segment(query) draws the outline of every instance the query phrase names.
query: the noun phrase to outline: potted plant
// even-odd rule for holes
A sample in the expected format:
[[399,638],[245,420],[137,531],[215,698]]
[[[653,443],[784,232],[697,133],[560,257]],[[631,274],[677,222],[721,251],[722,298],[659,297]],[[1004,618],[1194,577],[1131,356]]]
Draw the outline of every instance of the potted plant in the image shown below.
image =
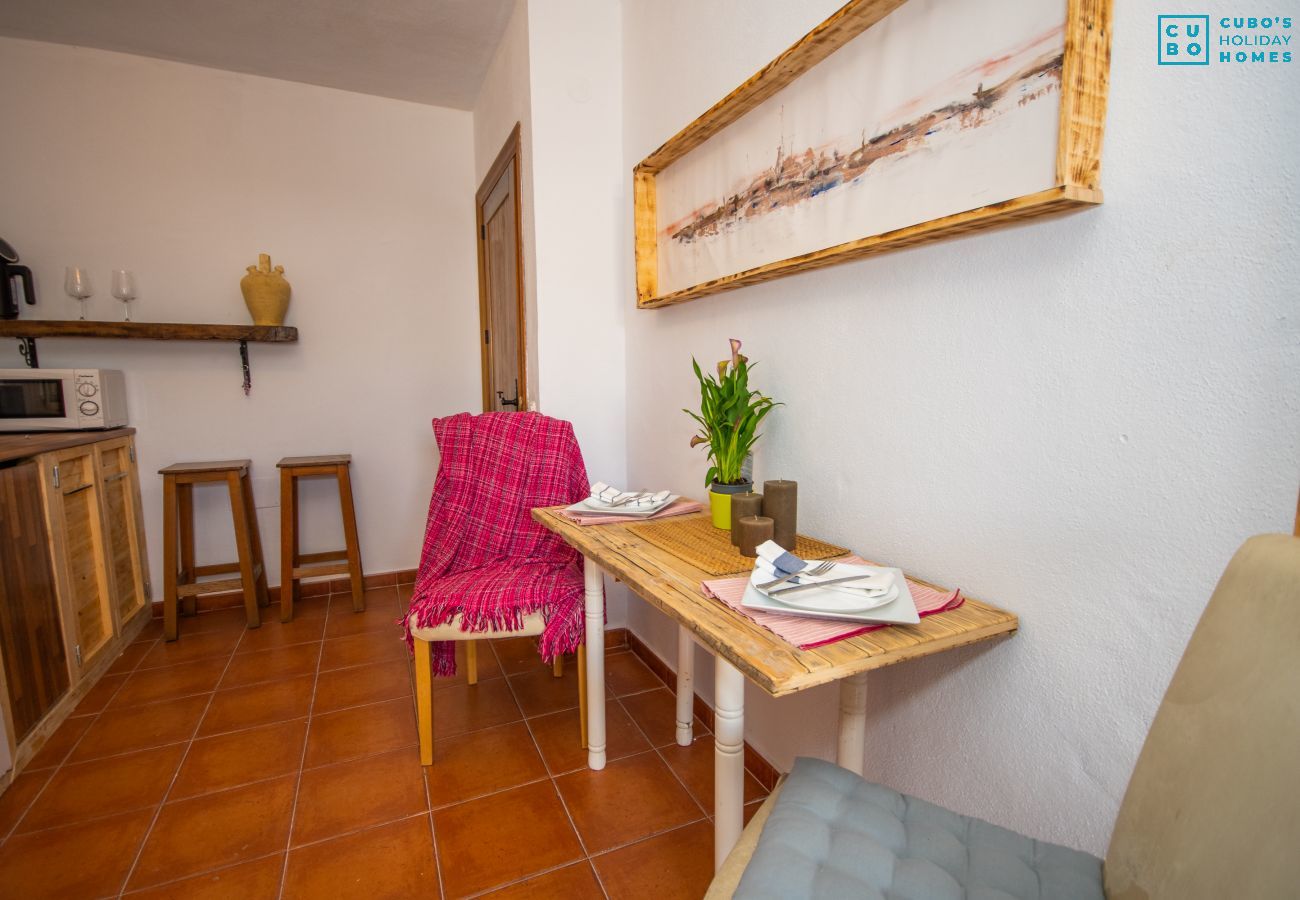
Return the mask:
[[700,386],[701,396],[699,412],[683,409],[700,427],[700,432],[691,439],[690,446],[707,445],[707,457],[711,464],[707,472],[705,482],[710,491],[710,504],[713,524],[720,529],[731,529],[731,495],[749,491],[753,485],[742,473],[743,465],[759,436],[758,425],[777,403],[748,386],[749,366],[748,358],[740,353],[741,341],[731,338],[731,358],[717,363],[717,377],[704,374],[694,357],[692,364]]

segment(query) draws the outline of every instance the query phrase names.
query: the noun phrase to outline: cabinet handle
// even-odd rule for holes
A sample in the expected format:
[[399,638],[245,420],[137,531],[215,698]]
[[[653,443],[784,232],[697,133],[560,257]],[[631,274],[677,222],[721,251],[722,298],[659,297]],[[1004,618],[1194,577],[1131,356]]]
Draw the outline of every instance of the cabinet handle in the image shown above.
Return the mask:
[[129,473],[125,472],[121,472],[103,478],[103,482],[106,484],[114,482],[126,478]]
[[63,496],[69,496],[91,488],[94,485],[91,483],[86,483],[63,491]]

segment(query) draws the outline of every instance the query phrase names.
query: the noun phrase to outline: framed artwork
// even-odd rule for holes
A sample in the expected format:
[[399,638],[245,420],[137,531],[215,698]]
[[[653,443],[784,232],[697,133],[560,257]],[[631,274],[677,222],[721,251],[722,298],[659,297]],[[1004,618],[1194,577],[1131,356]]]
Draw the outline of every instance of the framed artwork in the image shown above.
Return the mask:
[[1032,217],[1100,204],[1099,171],[1109,63],[1111,0],[853,0],[642,161],[634,170],[636,276],[639,308],[661,307],[809,269]]

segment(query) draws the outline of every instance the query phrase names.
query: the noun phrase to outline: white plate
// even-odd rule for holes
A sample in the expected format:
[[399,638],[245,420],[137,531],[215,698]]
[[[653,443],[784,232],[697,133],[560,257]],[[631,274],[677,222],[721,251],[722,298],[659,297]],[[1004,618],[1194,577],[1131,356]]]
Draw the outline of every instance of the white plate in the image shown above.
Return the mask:
[[[882,592],[869,592],[848,584],[833,585],[821,590],[810,588],[782,593],[787,588],[799,586],[796,582],[788,582],[775,586],[775,595],[759,586],[771,580],[769,574],[756,568],[751,575],[750,584],[770,599],[785,606],[815,612],[844,613],[860,613],[885,605],[898,597],[897,581],[888,570],[878,567],[837,563],[831,571],[808,579],[812,581],[830,581],[860,575],[864,580],[873,576],[890,586]],[[808,566],[816,566],[819,561],[811,560]]]
[[651,506],[631,507],[627,506],[613,507],[590,497],[567,507],[567,511],[583,515],[594,515],[592,514],[625,516],[633,518],[647,517],[660,511],[678,499],[680,495],[671,494],[664,502]]
[[[897,595],[890,601],[878,607],[860,612],[833,612],[810,609],[804,606],[796,606],[770,598],[754,586],[752,576],[741,601],[745,608],[786,615],[857,622],[869,624],[917,624],[920,619],[902,570],[890,567],[880,567],[885,571],[893,572]],[[804,593],[825,597],[830,591],[809,591]],[[796,594],[788,599],[800,596]]]
[[879,608],[897,599],[899,592],[896,583],[883,594],[873,596],[860,592],[851,593],[840,591],[811,589],[783,596],[772,596],[763,592],[770,600],[793,609],[811,612],[838,613],[860,613]]

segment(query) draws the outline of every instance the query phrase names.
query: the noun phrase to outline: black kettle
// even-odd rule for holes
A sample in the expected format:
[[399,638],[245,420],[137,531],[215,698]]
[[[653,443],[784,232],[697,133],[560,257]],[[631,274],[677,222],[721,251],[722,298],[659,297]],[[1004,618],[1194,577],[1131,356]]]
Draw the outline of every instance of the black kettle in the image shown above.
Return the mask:
[[9,320],[19,318],[19,305],[13,279],[22,279],[22,295],[28,305],[34,305],[36,300],[30,267],[18,264],[19,258],[17,252],[4,240],[0,238],[0,319]]

